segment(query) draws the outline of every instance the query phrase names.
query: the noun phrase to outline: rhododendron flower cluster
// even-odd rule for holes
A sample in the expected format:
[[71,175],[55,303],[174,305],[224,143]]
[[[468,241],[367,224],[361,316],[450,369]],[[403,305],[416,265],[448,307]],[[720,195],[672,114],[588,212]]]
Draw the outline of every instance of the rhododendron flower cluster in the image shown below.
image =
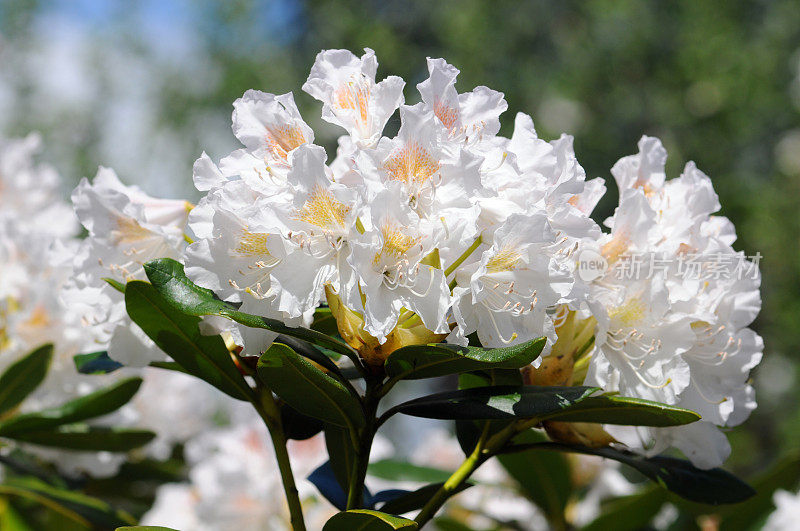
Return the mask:
[[[619,206],[601,226],[591,217],[607,186],[602,177],[588,178],[566,133],[551,142],[538,137],[532,118],[520,112],[502,136],[500,117],[508,106],[502,93],[483,87],[457,92],[458,70],[442,59],[427,60],[428,77],[412,91],[396,75],[378,79],[376,54],[367,48],[361,58],[344,49],[319,52],[303,90],[322,104],[322,119],[342,129],[335,155],[319,145],[290,93],[277,95],[250,89],[233,104],[233,133],[243,146],[216,162],[204,152],[193,166],[194,185],[204,195],[197,203],[152,197],[101,167],[93,181],[84,178],[71,195],[75,216],[52,198],[56,177],[28,162],[33,139],[0,149],[0,188],[0,350],[28,350],[45,338],[56,343],[83,373],[72,388],[62,385],[53,402],[101,388],[97,385],[134,372],[145,377],[141,392],[119,403],[112,420],[153,430],[140,436],[140,455],[164,459],[185,442],[190,484],[164,486],[146,521],[204,528],[280,525],[288,518],[295,529],[305,529],[304,516],[329,530],[387,520],[412,530],[426,525],[482,464],[498,456],[485,470],[499,485],[463,497],[470,522],[499,521],[505,516],[564,526],[588,523],[598,515],[601,499],[634,492],[634,487],[595,457],[569,461],[556,453],[547,466],[554,490],[576,472],[585,497],[561,492],[562,507],[550,507],[513,467],[543,465],[541,456],[517,462],[511,455],[542,449],[598,456],[626,463],[684,498],[701,503],[735,503],[753,495],[749,486],[719,468],[731,451],[722,429],[741,424],[757,405],[748,374],[760,361],[764,343],[750,327],[760,309],[758,260],[734,249],[735,228],[724,216],[710,178],[690,162],[677,178],[665,176],[666,151],[658,139],[643,136],[636,154],[621,158],[610,170],[619,191]],[[365,484],[378,430],[395,414],[456,421],[457,436],[417,445],[423,452],[454,455],[443,481],[373,492]],[[380,402],[400,380],[420,380],[458,374],[458,388],[380,408]],[[500,506],[504,467],[540,508]],[[385,133],[392,116],[400,117],[396,135]],[[309,482],[330,504],[320,507]],[[394,515],[419,510],[414,522]],[[659,454],[680,451],[689,461]],[[0,437],[10,432],[0,414]],[[281,487],[288,502],[274,504]],[[424,437],[424,431],[408,430],[409,438]],[[251,425],[257,414],[267,430]],[[79,221],[87,237],[75,238]],[[297,471],[309,481],[297,484]]]
[[[545,360],[555,343],[577,367],[568,383],[597,385],[606,390],[681,406],[700,412],[704,421],[678,429],[614,428],[610,433],[616,440],[654,453],[675,444],[701,466],[718,466],[730,452],[724,437],[715,427],[740,424],[755,406],[747,373],[760,361],[762,340],[747,327],[759,311],[759,276],[751,263],[746,276],[681,275],[677,260],[688,253],[747,261],[732,246],[736,234],[728,219],[712,215],[720,207],[709,178],[689,162],[680,178],[665,180],[666,153],[658,139],[642,137],[639,154],[623,158],[611,170],[620,191],[620,203],[605,232],[589,217],[606,188],[602,178],[587,180],[568,134],[549,142],[538,137],[530,117],[518,113],[510,139],[499,135],[501,114],[508,108],[502,94],[483,86],[459,95],[455,87],[458,70],[441,59],[428,59],[429,78],[418,85],[420,104],[404,105],[403,81],[396,77],[376,80],[377,58],[370,49],[360,58],[343,49],[320,52],[303,89],[323,104],[322,119],[344,128],[335,158],[327,155],[298,111],[292,94],[277,95],[251,90],[234,103],[233,132],[244,146],[215,164],[204,154],[195,165],[195,184],[207,194],[189,214],[188,225],[196,240],[185,251],[187,276],[245,311],[307,327],[320,304],[334,307],[342,336],[372,365],[380,365],[393,350],[405,345],[443,341],[465,345],[472,334],[485,347],[504,347],[546,336]],[[613,266],[633,254],[658,258],[669,266],[653,272],[619,279]],[[580,258],[593,251],[610,267],[594,279],[579,274]],[[246,353],[264,352],[276,335],[252,330],[242,336]],[[382,136],[387,119],[399,110],[400,128],[395,137]],[[163,251],[179,248],[179,233]],[[154,256],[144,244],[137,252]]]

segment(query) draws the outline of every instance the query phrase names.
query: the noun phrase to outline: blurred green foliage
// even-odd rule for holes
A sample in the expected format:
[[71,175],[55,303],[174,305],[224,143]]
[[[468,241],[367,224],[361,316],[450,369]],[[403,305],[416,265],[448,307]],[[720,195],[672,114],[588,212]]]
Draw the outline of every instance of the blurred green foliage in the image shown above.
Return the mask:
[[[752,1],[735,0],[651,2],[598,0],[593,2],[439,1],[386,2],[357,0],[289,2],[197,0],[187,9],[199,37],[196,44],[220,74],[212,91],[187,91],[184,79],[163,71],[167,82],[159,100],[160,120],[182,126],[191,137],[192,116],[202,112],[229,112],[232,101],[250,87],[276,93],[294,91],[299,105],[332,155],[338,129],[320,121],[317,102],[299,91],[316,53],[323,48],[375,49],[380,62],[379,78],[392,73],[406,78],[408,103],[419,101],[413,87],[427,76],[425,56],[443,57],[461,69],[458,87],[463,91],[482,84],[504,92],[509,104],[503,131],[510,134],[516,111],[531,113],[542,137],[552,138],[564,131],[575,136],[575,151],[590,177],[608,178],[610,191],[599,207],[598,221],[611,214],[617,196],[608,170],[619,157],[636,152],[636,142],[643,133],[661,137],[669,152],[668,175],[675,178],[689,159],[712,177],[726,216],[735,222],[740,237],[736,248],[763,255],[763,310],[755,325],[766,341],[765,362],[755,375],[760,406],[749,421],[730,435],[734,448],[731,465],[746,472],[760,469],[800,440],[800,388],[796,385],[800,360],[800,21],[800,6],[796,0]],[[0,0],[0,31],[11,39],[22,39],[35,11],[46,8],[33,0]],[[109,19],[122,34],[135,35],[135,7],[148,2],[120,2]],[[94,135],[86,133],[82,169],[88,175],[103,161],[91,158]],[[183,179],[188,180],[192,159],[187,157]]]

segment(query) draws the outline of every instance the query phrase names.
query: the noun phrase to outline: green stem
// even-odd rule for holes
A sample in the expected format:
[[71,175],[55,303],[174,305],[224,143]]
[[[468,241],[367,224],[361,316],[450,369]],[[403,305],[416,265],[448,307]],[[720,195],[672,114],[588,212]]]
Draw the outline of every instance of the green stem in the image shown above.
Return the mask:
[[521,431],[538,423],[538,419],[528,419],[524,421],[511,423],[493,436],[489,437],[489,430],[491,423],[487,421],[480,438],[473,451],[426,504],[415,519],[421,529],[438,511],[444,504],[471,475],[479,466],[492,457],[507,444],[510,439]]
[[446,269],[444,273],[445,277],[449,276],[460,265],[479,247],[482,242],[482,238],[483,237],[479,236],[468,249],[460,256]]
[[366,419],[366,424],[359,435],[355,449],[355,458],[351,470],[347,501],[347,510],[363,508],[363,492],[372,444],[379,425],[376,416],[377,409],[380,398],[380,382],[371,377],[367,382],[367,388],[365,393],[363,405]]
[[280,411],[271,391],[259,385],[258,399],[253,400],[253,404],[267,427],[270,434],[283,484],[285,494],[290,513],[291,526],[294,531],[305,531],[306,529],[298,490],[295,483],[287,447],[287,443],[280,416]]

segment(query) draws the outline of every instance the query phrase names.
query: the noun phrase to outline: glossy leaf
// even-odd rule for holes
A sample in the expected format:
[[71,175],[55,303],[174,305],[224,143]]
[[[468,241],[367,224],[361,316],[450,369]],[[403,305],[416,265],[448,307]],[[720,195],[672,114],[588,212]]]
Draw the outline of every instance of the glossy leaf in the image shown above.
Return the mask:
[[121,526],[136,525],[133,517],[123,511],[117,510],[104,501],[76,492],[57,488],[37,479],[15,477],[6,479],[0,486],[0,494],[18,496],[34,500],[51,508],[62,509],[65,513],[77,515],[100,529],[114,529]]
[[9,437],[16,440],[44,446],[86,451],[126,452],[149,443],[156,436],[153,432],[145,430],[99,427],[84,425],[66,425],[51,430],[33,431],[26,431]]
[[538,357],[545,343],[544,337],[510,347],[492,349],[441,344],[406,346],[395,351],[385,360],[385,371],[389,377],[399,379],[419,379],[494,368],[505,369],[518,369],[529,364]]
[[617,460],[633,468],[670,491],[687,500],[712,505],[736,503],[746,500],[755,494],[753,488],[732,474],[720,468],[702,470],[692,465],[689,461],[665,456],[646,457],[629,452],[607,447],[601,448],[593,448],[555,443],[535,443],[514,445],[506,449],[506,452],[523,451],[531,448],[582,453]]
[[[498,459],[510,476],[516,480],[525,496],[535,503],[545,514],[554,528],[566,528],[564,513],[567,504],[572,493],[572,483],[570,466],[565,456],[535,449],[522,452],[500,455]],[[536,443],[545,441],[546,437],[538,431],[530,430],[517,437],[518,441],[524,443]]]
[[284,403],[280,407],[281,420],[284,432],[287,439],[300,440],[307,440],[323,430],[323,422],[318,419],[300,413],[289,405]]
[[437,419],[484,420],[520,419],[547,416],[566,408],[583,400],[596,391],[598,388],[584,387],[492,386],[488,386],[434,394],[409,401],[394,407],[393,411],[413,416]]
[[[340,486],[342,493],[346,493],[350,482],[350,476],[352,472],[355,459],[355,452],[350,432],[345,428],[329,424],[324,429],[326,449],[329,457],[329,466]],[[341,510],[345,510],[343,505]]]
[[368,470],[369,475],[379,478],[394,481],[410,481],[430,483],[446,481],[453,472],[431,467],[415,465],[407,462],[395,459],[385,459],[370,463]]
[[363,426],[365,420],[360,403],[344,386],[341,382],[323,372],[287,346],[279,343],[274,343],[259,359],[257,369],[259,378],[280,397],[300,413],[343,427],[356,428]]
[[252,391],[234,363],[222,337],[215,335],[208,336],[200,334],[198,317],[184,314],[167,301],[152,285],[141,281],[132,281],[127,284],[125,296],[126,306],[129,315],[156,344],[159,348],[171,357],[189,373],[209,383],[218,389],[235,398],[248,401]]
[[217,298],[212,291],[197,286],[185,276],[183,264],[171,259],[163,258],[148,262],[143,266],[151,283],[171,304],[184,313],[195,316],[212,315],[224,316],[249,327],[266,329],[324,347],[343,354],[353,355],[354,351],[344,343],[315,330],[288,326],[277,320],[249,314],[239,311],[229,304]]
[[413,521],[389,514],[377,511],[361,509],[362,510],[354,510],[338,513],[328,520],[323,528],[323,531],[381,531],[404,530],[414,530],[418,529],[418,525]]
[[590,397],[571,407],[548,416],[545,420],[554,420],[562,422],[587,422],[624,425],[665,427],[682,425],[694,422],[702,418],[696,413],[689,410],[656,402],[636,398],[602,395],[604,396]]
[[102,389],[68,402],[61,406],[19,415],[0,423],[0,436],[12,436],[27,432],[46,430],[60,426],[101,416],[112,412],[123,406],[134,396],[142,382],[141,378],[135,377],[122,380]]
[[[404,493],[394,497],[380,506],[380,510],[392,514],[402,514],[421,509],[445,483],[443,482],[426,485],[414,491]],[[472,483],[465,482],[461,484],[452,491],[454,495],[471,487]],[[376,498],[382,493],[377,493],[375,497]]]
[[0,415],[12,409],[18,405],[32,392],[37,388],[44,379],[49,368],[53,352],[53,344],[47,344],[36,349],[12,364],[6,370],[0,377]]
[[113,372],[124,365],[110,358],[105,350],[91,353],[73,355],[73,361],[78,372],[82,374],[105,374]]
[[[341,511],[346,510],[347,500],[346,483],[344,487],[338,478],[330,460],[313,471],[307,478],[330,503],[336,508]],[[372,497],[368,489],[365,487],[363,493],[363,497],[368,507],[372,507]]]

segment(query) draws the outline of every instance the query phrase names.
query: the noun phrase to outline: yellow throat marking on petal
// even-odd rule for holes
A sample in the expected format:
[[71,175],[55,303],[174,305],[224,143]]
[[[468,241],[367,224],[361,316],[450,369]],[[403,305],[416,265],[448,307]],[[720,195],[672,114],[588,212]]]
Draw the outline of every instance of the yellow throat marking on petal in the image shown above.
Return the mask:
[[451,107],[444,102],[437,99],[434,103],[434,113],[436,117],[440,119],[440,120],[447,129],[453,130],[459,117],[459,111],[457,108]]
[[244,228],[238,244],[234,251],[238,254],[246,256],[271,256],[267,246],[268,238],[268,234],[264,233],[257,233],[251,232]]
[[266,142],[268,149],[275,158],[286,161],[289,152],[307,142],[307,141],[302,131],[299,127],[287,124],[267,127]]
[[412,141],[391,155],[384,165],[388,173],[391,180],[399,181],[411,187],[416,188],[420,187],[436,173],[440,170],[440,164],[419,143]]
[[487,272],[492,273],[508,272],[514,270],[517,266],[522,257],[519,251],[511,246],[504,246],[488,260],[486,266]]
[[328,231],[339,230],[345,228],[346,217],[351,208],[336,198],[331,191],[319,185],[317,185],[311,192],[302,208],[296,212],[296,219],[319,227]]
[[340,86],[334,93],[334,104],[341,109],[348,109],[357,110],[361,122],[365,125],[368,121],[369,115],[370,86],[366,83],[360,83],[356,81],[348,81]]
[[141,225],[136,219],[123,215],[118,215],[115,220],[116,228],[111,230],[111,239],[116,244],[127,244],[142,240],[152,236],[151,231]]
[[381,231],[383,243],[380,251],[376,253],[373,259],[373,265],[379,265],[383,259],[390,258],[397,261],[401,258],[414,246],[420,242],[421,237],[415,237],[404,234],[398,226],[391,224],[387,224],[381,227]]
[[630,241],[626,234],[622,233],[612,237],[612,239],[602,246],[601,253],[611,265],[612,264],[617,261],[620,257],[626,253],[630,244]]
[[646,306],[639,297],[632,297],[624,302],[623,304],[613,309],[609,313],[609,317],[613,320],[618,322],[624,326],[632,326],[640,322],[643,318],[646,312]]

